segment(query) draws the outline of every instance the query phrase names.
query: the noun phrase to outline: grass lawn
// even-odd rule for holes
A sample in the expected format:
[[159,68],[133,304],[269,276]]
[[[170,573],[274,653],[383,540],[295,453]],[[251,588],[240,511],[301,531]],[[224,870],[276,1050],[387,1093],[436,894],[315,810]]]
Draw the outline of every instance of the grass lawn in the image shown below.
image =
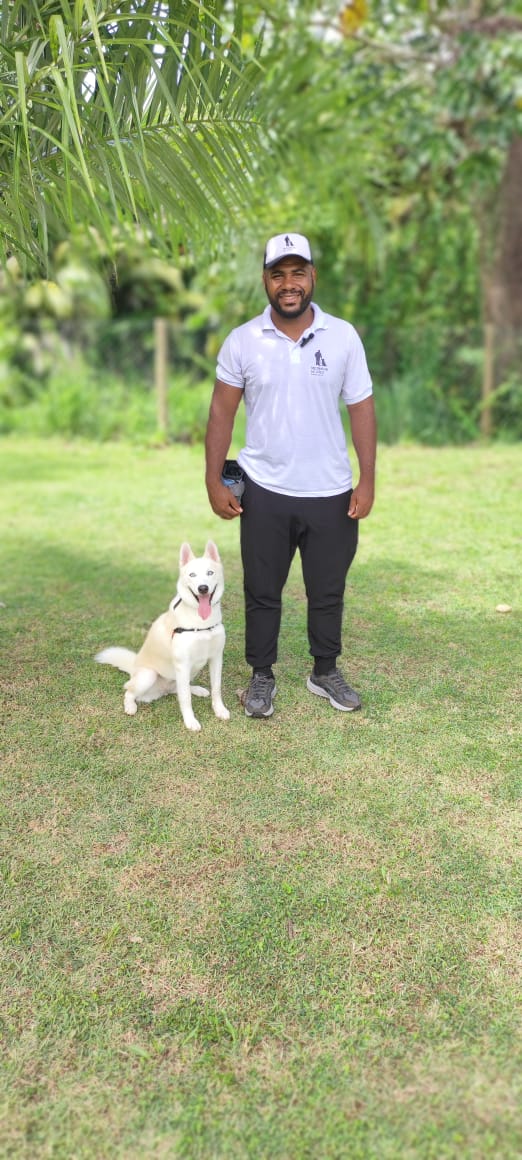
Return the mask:
[[[381,449],[377,508],[364,525],[346,596],[344,672],[363,697],[363,712],[343,715],[306,691],[305,604],[297,561],[286,589],[275,715],[270,721],[246,720],[235,693],[246,681],[238,524],[220,522],[206,505],[200,448],[142,449],[11,440],[0,443],[3,738],[2,827],[0,1155],[19,1158],[161,1160],[171,1157],[276,1160],[513,1159],[522,1155],[520,996],[520,813],[516,683],[520,673],[520,558],[516,555],[522,449],[516,445],[435,450],[411,447]],[[226,570],[224,699],[233,714],[229,723],[216,721],[207,700],[196,702],[202,733],[185,731],[174,697],[141,707],[133,720],[123,715],[123,674],[93,663],[94,652],[112,643],[134,647],[174,592],[180,542],[188,538],[198,555],[211,535],[220,547]]]

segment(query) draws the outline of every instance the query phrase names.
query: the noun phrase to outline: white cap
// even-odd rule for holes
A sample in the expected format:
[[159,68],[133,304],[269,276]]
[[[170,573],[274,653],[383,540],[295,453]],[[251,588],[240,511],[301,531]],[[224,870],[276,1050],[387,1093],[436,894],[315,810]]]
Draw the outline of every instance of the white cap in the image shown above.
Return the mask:
[[312,262],[312,258],[310,244],[308,240],[305,236],[295,233],[287,233],[274,236],[267,242],[264,259],[264,269],[287,257],[300,257],[309,262]]

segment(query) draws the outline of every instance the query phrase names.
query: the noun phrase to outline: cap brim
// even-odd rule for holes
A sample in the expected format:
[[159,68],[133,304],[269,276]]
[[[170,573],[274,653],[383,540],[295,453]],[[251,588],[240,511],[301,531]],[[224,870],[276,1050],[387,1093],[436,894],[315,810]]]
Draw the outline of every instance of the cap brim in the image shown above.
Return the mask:
[[292,253],[286,253],[269,262],[264,262],[264,269],[268,269],[289,258],[299,258],[308,264],[313,264],[312,259],[308,256],[294,252]]

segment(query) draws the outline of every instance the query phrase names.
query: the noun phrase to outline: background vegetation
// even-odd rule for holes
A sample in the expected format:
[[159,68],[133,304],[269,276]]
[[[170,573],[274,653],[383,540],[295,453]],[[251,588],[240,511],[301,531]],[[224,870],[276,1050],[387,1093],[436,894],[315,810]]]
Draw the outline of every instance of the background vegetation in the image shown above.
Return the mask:
[[[294,567],[286,593],[278,673],[277,713],[267,722],[246,720],[235,695],[245,678],[238,528],[212,516],[203,487],[200,447],[154,449],[3,439],[0,459],[11,486],[0,493],[3,540],[1,604],[4,711],[1,793],[1,977],[0,1155],[23,1160],[142,1159],[313,1160],[517,1160],[522,1150],[520,1028],[520,771],[517,722],[520,664],[519,564],[516,531],[518,447],[382,449],[378,505],[365,525],[347,596],[343,667],[364,698],[361,714],[341,714],[305,692],[308,665],[302,580]],[[132,720],[123,715],[122,674],[94,664],[94,652],[108,644],[136,645],[173,592],[180,541],[188,537],[199,552],[209,534],[219,542],[226,569],[224,695],[232,720],[218,723],[206,702],[197,703],[203,732],[188,735],[173,697],[142,708]]]
[[3,7],[0,68],[0,233],[6,262],[0,292],[0,425],[3,430],[63,431],[105,438],[120,435],[154,437],[158,424],[150,389],[153,379],[153,319],[161,314],[170,320],[171,407],[168,436],[198,438],[220,338],[261,304],[259,271],[264,240],[272,231],[292,227],[310,234],[320,272],[320,299],[326,308],[351,318],[363,335],[379,394],[381,435],[390,442],[403,436],[433,443],[468,441],[481,432],[519,439],[521,432],[522,214],[520,192],[522,181],[522,16],[517,2],[395,4],[394,0],[354,0],[350,3],[247,3],[189,0],[74,4],[62,0],[18,1]]

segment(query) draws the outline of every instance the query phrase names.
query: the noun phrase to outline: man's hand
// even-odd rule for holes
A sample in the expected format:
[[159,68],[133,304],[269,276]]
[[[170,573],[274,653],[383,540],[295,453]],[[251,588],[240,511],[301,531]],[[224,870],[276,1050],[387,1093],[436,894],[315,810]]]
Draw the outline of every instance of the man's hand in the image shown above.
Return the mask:
[[240,502],[230,489],[220,482],[211,485],[207,484],[208,495],[210,504],[213,510],[220,518],[229,520],[241,515],[242,509]]
[[354,489],[351,496],[348,512],[348,516],[353,519],[362,519],[369,515],[373,505],[374,499],[374,487],[373,483],[367,483],[364,481],[360,481]]
[[222,519],[233,519],[241,514],[242,508],[238,499],[221,481],[221,474],[231,440],[235,415],[244,391],[216,380],[211,403],[205,441],[206,455],[206,485],[210,504],[214,512]]

